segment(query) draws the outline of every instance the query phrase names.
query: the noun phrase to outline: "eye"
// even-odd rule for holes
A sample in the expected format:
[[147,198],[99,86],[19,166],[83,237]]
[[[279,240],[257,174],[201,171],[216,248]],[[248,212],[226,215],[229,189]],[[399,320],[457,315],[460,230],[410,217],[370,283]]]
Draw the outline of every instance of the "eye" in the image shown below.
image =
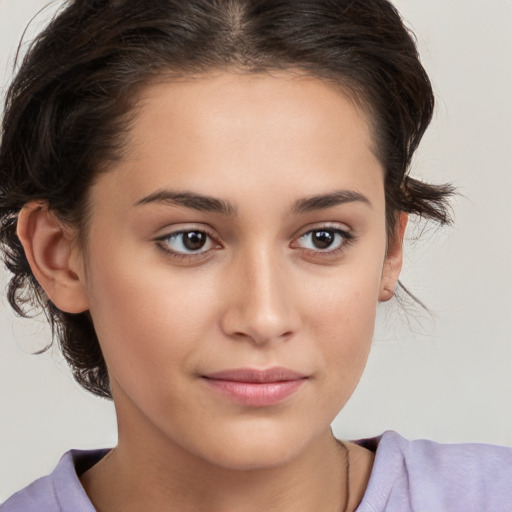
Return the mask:
[[293,244],[304,249],[315,251],[326,252],[334,251],[341,248],[345,243],[352,239],[352,236],[348,233],[340,229],[328,228],[321,228],[307,231]]
[[172,253],[185,255],[205,253],[214,247],[214,243],[211,237],[205,232],[197,230],[189,230],[173,233],[159,239],[159,243],[163,246],[164,249]]

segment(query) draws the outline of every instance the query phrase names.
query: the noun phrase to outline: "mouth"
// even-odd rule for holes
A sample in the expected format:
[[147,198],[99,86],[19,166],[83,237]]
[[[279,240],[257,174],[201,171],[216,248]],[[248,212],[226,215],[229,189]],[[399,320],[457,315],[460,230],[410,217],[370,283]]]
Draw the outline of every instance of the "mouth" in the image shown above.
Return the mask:
[[275,367],[263,370],[245,368],[233,369],[216,372],[201,376],[209,388],[231,401],[250,407],[266,407],[279,404],[296,393],[308,380],[308,376],[282,367]]

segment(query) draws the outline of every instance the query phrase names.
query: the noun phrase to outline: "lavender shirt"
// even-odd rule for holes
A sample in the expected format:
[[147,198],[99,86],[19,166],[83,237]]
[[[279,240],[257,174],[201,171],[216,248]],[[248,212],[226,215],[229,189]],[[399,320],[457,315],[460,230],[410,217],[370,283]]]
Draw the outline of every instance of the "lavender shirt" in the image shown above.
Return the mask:
[[[388,432],[380,437],[357,442],[377,453],[369,484],[363,499],[355,512],[512,512],[512,448],[473,444],[445,445],[423,440],[407,441],[395,432]],[[102,458],[109,450],[87,451],[72,450],[64,455],[52,474],[37,480],[27,487],[15,494],[0,507],[0,512],[96,512],[84,491],[77,476]]]

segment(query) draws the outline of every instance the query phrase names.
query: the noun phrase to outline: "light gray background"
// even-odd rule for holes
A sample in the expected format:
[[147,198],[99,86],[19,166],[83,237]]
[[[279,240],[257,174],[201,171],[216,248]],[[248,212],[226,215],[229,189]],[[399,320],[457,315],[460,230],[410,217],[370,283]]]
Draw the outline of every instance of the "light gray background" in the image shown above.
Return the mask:
[[[435,182],[453,181],[463,195],[455,201],[456,227],[429,233],[423,241],[408,245],[402,280],[431,307],[433,317],[414,308],[406,314],[396,305],[381,307],[373,351],[358,390],[333,425],[336,434],[347,439],[372,435],[391,428],[410,438],[423,437],[449,442],[473,441],[512,445],[512,133],[512,0],[398,0],[394,2],[416,33],[424,63],[433,80],[438,102],[436,117],[415,160],[413,174]],[[51,471],[62,452],[71,447],[88,448],[113,445],[116,441],[114,413],[110,402],[89,396],[75,385],[57,352],[36,356],[30,353],[45,346],[50,338],[44,322],[16,319],[2,296],[0,306],[0,501],[41,474]],[[0,86],[5,86],[9,78],[17,43],[27,22],[47,2],[39,0],[0,0]],[[39,15],[28,33],[28,39],[49,16],[52,8]],[[0,271],[0,285],[6,285],[6,272]]]

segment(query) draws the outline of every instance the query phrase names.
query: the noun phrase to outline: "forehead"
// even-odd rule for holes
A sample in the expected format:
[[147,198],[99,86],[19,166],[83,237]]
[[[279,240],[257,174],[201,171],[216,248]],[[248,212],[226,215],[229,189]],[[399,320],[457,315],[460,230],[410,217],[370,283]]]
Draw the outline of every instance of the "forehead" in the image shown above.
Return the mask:
[[201,193],[214,194],[221,198],[227,194],[234,197],[242,183],[244,187],[259,186],[265,181],[269,188],[282,194],[325,193],[326,188],[382,188],[383,174],[381,166],[374,153],[370,127],[367,116],[351,98],[324,81],[287,72],[253,75],[231,72],[217,72],[190,79],[151,84],[142,90],[127,138],[125,156],[105,178],[112,180],[128,194],[132,202],[158,188],[191,189]]

